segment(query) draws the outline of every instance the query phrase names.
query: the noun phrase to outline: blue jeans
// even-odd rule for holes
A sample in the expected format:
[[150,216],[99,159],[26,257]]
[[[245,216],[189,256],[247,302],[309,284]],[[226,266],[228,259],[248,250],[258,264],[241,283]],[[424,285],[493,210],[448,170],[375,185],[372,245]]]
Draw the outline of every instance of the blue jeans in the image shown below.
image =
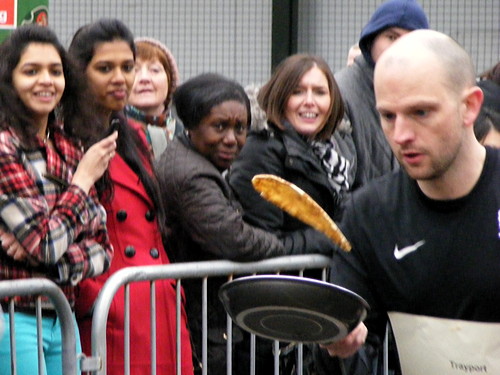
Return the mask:
[[[15,317],[17,372],[18,375],[34,375],[38,374],[38,356],[36,316],[33,315],[16,312]],[[42,317],[42,329],[43,363],[44,375],[62,375],[62,342],[60,320],[54,317]],[[7,312],[3,314],[5,322],[5,331],[3,335],[0,339],[0,375],[11,375],[10,336],[9,316]],[[76,352],[81,354],[81,346],[78,328],[75,319],[74,321],[76,344]]]

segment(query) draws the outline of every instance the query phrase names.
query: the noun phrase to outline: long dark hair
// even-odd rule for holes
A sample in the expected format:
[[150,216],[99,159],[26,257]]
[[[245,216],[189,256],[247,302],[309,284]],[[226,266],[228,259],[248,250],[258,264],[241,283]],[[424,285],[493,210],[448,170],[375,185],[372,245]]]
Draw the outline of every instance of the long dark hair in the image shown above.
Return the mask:
[[56,49],[61,59],[63,72],[65,80],[65,88],[59,104],[49,116],[49,128],[56,120],[64,122],[64,130],[69,136],[84,142],[92,138],[92,128],[88,125],[99,121],[92,104],[92,96],[86,83],[85,77],[59,41],[55,33],[50,28],[34,24],[21,26],[11,33],[7,39],[0,46],[0,127],[4,129],[9,127],[13,129],[20,139],[24,147],[35,147],[37,130],[33,122],[33,113],[21,100],[13,85],[12,75],[27,47],[32,43],[39,43],[51,45]]
[[[118,121],[119,127],[119,134],[117,144],[117,152],[125,161],[128,165],[139,177],[156,208],[160,225],[164,224],[163,216],[164,217],[157,180],[148,170],[144,165],[144,160],[151,160],[150,152],[137,132],[132,129],[127,123],[125,118],[122,113],[113,113],[111,117],[111,121]],[[117,41],[125,41],[130,47],[135,57],[135,52],[134,39],[133,35],[126,25],[119,20],[103,18],[93,23],[81,27],[75,34],[69,48],[69,52],[77,61],[84,72],[95,53],[96,46],[101,43]],[[102,199],[111,199],[113,192],[113,186],[107,173],[96,183],[96,187]],[[109,134],[109,126],[103,126],[100,130],[101,138]],[[91,143],[85,146],[90,147]]]

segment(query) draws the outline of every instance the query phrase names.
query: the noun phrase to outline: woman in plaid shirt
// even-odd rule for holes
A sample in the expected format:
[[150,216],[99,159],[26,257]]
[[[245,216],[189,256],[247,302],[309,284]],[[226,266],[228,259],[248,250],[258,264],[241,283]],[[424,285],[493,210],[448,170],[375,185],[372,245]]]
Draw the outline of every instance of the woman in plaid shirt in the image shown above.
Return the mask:
[[[116,133],[97,143],[84,154],[78,141],[89,141],[96,138],[90,133],[96,120],[89,106],[83,76],[74,67],[55,34],[48,28],[35,25],[18,27],[0,47],[1,62],[0,71],[0,280],[46,277],[60,285],[70,304],[74,306],[74,288],[82,279],[99,275],[109,268],[113,250],[106,231],[106,214],[99,202],[93,186],[107,168],[116,147]],[[32,296],[16,299],[16,313],[17,373],[30,375],[38,372],[35,300]],[[60,324],[50,300],[42,300],[42,324],[45,374],[62,374]],[[10,373],[10,356],[9,333],[5,332],[0,344],[0,375]]]

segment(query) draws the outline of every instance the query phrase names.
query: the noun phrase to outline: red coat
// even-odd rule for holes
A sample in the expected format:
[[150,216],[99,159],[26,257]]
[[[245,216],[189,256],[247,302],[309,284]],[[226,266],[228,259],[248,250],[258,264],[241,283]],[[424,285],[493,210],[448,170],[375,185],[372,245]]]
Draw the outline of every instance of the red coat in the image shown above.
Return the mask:
[[[91,308],[101,287],[112,273],[124,267],[131,266],[170,264],[163,246],[157,219],[154,214],[152,203],[137,175],[133,172],[121,157],[117,154],[110,163],[110,174],[114,187],[114,195],[111,203],[103,202],[108,215],[107,224],[110,240],[114,248],[114,256],[109,271],[95,279],[88,279],[79,284],[76,310],[81,337],[83,350],[87,355],[91,355],[91,316],[83,317]],[[157,375],[175,375],[176,353],[176,308],[175,280],[156,282],[157,335]],[[150,375],[150,333],[149,282],[133,283],[130,288],[131,345],[130,353],[131,375]],[[107,375],[123,374],[124,368],[123,362],[124,356],[123,345],[124,289],[120,288],[110,308],[107,329]],[[189,335],[186,325],[186,317],[183,309],[182,340],[182,374],[193,374],[192,355]]]

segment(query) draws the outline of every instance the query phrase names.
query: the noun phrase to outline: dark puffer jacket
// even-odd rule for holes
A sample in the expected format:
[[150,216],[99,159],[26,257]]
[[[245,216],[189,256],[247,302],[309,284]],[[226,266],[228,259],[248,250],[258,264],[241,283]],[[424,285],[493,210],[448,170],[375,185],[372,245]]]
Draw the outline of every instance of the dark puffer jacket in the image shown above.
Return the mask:
[[[324,236],[266,201],[253,189],[251,181],[254,175],[263,173],[276,175],[293,183],[310,195],[333,219],[339,220],[341,213],[339,209],[339,201],[343,198],[338,196],[330,184],[326,173],[321,164],[319,159],[314,153],[310,144],[294,130],[291,124],[285,122],[286,129],[282,132],[271,124],[263,123],[253,124],[254,128],[250,134],[242,151],[230,170],[229,179],[231,186],[235,191],[245,209],[245,220],[255,225],[275,233],[282,238],[285,244],[300,248],[305,252],[321,251],[333,245]],[[331,139],[340,155],[348,159],[350,165],[348,181],[352,184],[356,168],[356,162],[353,142],[351,136],[349,124],[342,121]],[[304,347],[303,374],[316,374],[312,360],[312,356],[309,347]],[[293,354],[282,356],[285,368],[296,366],[295,358]],[[308,271],[307,277],[320,277],[313,271]]]
[[168,241],[177,261],[194,261],[220,259],[239,261],[252,261],[286,254],[283,244],[277,237],[263,230],[250,226],[243,221],[241,206],[234,196],[229,186],[222,175],[211,162],[192,148],[185,136],[175,139],[162,156],[157,167],[160,186],[167,214],[167,224],[172,229]]
[[[162,156],[157,166],[160,186],[167,216],[167,224],[171,230],[167,238],[166,246],[176,262],[182,262],[224,259],[236,261],[250,261],[289,254],[280,240],[272,234],[247,224],[243,220],[241,206],[232,193],[229,186],[221,174],[210,161],[193,149],[183,134],[172,141]],[[210,278],[208,285],[208,327],[209,351],[209,366],[211,373],[225,373],[226,313],[218,297],[218,289],[228,278]],[[186,297],[186,308],[191,332],[193,336],[194,349],[201,360],[201,280],[183,280]],[[233,344],[242,340],[242,332],[233,326]]]
[[252,224],[277,234],[284,240],[286,245],[301,249],[303,253],[318,251],[324,246],[331,246],[331,243],[323,241],[324,236],[266,201],[253,188],[251,180],[256,174],[273,174],[295,184],[307,193],[334,219],[338,219],[340,215],[338,204],[339,198],[329,182],[328,177],[319,160],[308,143],[293,129],[292,125],[285,122],[286,129],[282,131],[270,124],[264,128],[257,129],[249,134],[246,144],[230,170],[229,179],[230,184],[237,195],[245,210],[244,219]]
[[399,164],[393,154],[389,144],[386,139],[381,126],[377,110],[373,85],[373,74],[374,70],[366,61],[363,56],[358,56],[352,66],[345,68],[334,75],[339,86],[345,105],[346,115],[352,126],[352,135],[356,148],[357,170],[352,189],[355,190],[369,181],[399,168]]

